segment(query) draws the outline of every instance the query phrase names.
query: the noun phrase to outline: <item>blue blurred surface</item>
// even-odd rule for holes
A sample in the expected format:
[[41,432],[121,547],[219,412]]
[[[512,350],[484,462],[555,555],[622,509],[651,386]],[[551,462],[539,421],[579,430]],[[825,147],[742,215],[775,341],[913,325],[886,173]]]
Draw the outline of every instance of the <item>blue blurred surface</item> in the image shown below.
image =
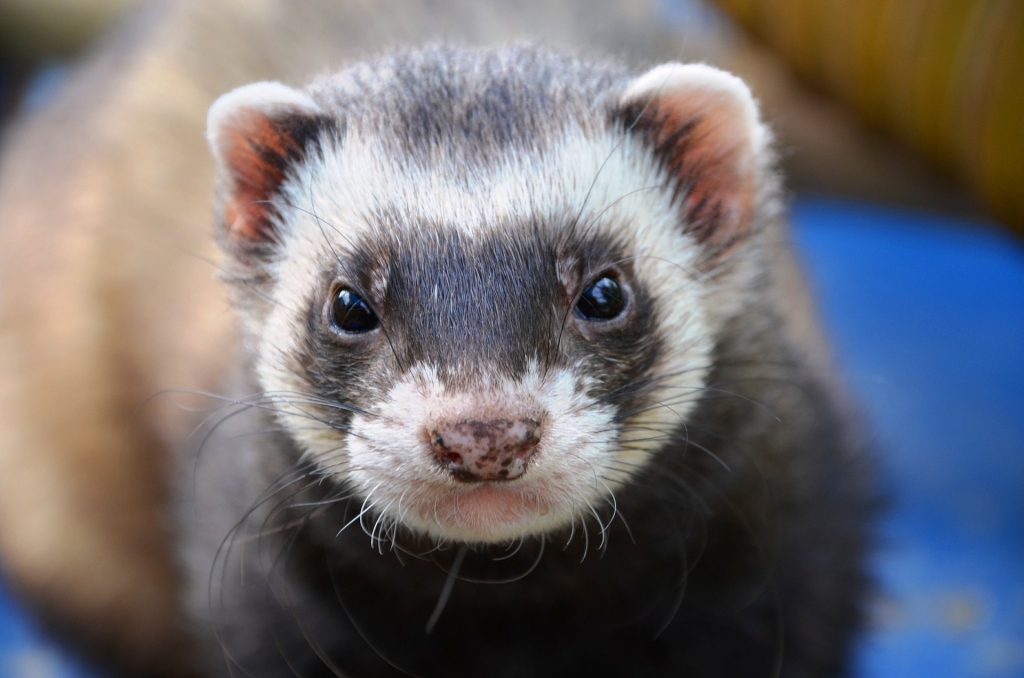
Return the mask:
[[896,504],[883,528],[884,540],[876,569],[886,596],[876,611],[876,630],[863,645],[858,674],[865,677],[993,678],[1024,676],[1024,252],[1019,242],[992,227],[935,216],[807,198],[794,204],[795,238],[803,253],[839,358],[874,427]]
[[[858,654],[856,675],[866,678],[1006,678],[1024,676],[1024,250],[1018,242],[989,225],[829,200],[801,199],[793,205],[794,237],[806,263],[840,362],[875,431],[895,503],[883,526],[883,545],[874,565],[885,596],[875,607],[874,627]],[[0,590],[0,675],[21,678],[75,678],[90,676],[16,610],[9,598]]]
[[42,633],[39,628],[24,615],[0,582],[0,678],[100,678],[100,673],[95,671]]

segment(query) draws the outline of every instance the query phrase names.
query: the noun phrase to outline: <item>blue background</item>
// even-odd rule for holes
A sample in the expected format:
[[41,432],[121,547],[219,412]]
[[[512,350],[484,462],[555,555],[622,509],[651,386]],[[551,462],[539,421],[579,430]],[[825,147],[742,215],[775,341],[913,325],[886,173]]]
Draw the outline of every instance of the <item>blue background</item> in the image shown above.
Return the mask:
[[862,647],[857,675],[874,677],[903,676],[978,678],[1024,676],[1024,367],[1024,253],[1019,242],[989,224],[967,223],[944,217],[807,198],[794,204],[795,236],[804,256],[841,364],[869,416],[885,465],[894,506],[883,527],[883,545],[875,564],[885,597],[875,607],[875,628]]
[[[1024,676],[1024,305],[1024,251],[1020,243],[992,225],[824,199],[803,198],[793,204],[794,239],[804,259],[849,386],[859,396],[882,455],[893,506],[884,523],[882,546],[873,563],[882,591],[873,608],[872,629],[858,649],[855,675],[864,677],[1001,678]],[[77,678],[96,675],[41,633],[0,587],[0,675],[21,678]]]

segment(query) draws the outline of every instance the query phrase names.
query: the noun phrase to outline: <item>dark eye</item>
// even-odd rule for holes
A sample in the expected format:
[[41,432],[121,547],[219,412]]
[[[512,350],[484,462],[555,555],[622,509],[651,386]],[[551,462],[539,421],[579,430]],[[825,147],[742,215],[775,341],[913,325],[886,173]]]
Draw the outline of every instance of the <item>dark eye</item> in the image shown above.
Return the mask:
[[625,295],[619,283],[613,277],[602,277],[585,289],[576,306],[576,312],[579,317],[589,320],[612,320],[622,313],[626,305]]
[[332,303],[331,312],[331,318],[335,327],[345,332],[358,333],[368,332],[376,328],[379,323],[378,318],[365,301],[355,293],[347,289],[341,289],[337,293]]

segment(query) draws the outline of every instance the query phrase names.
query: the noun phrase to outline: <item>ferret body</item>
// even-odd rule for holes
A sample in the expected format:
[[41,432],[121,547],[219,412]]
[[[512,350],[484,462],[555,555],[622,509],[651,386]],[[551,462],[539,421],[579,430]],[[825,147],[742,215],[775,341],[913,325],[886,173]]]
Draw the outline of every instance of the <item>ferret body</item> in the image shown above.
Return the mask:
[[643,73],[528,47],[489,50],[440,47],[379,58],[321,79],[304,91],[262,82],[226,94],[211,109],[208,134],[219,168],[218,228],[245,347],[238,391],[199,445],[184,517],[194,615],[208,630],[217,660],[248,674],[474,676],[834,675],[842,669],[866,587],[862,561],[872,504],[869,468],[826,383],[790,339],[771,289],[780,224],[769,140],[747,88],[736,78],[705,65],[666,64]]
[[[618,48],[591,11],[656,57],[661,34],[623,3],[522,7],[453,3],[440,18],[419,4],[246,5],[179,2],[159,10],[137,43],[112,47],[81,76],[59,106],[13,138],[0,182],[5,291],[27,280],[26,293],[3,295],[0,562],[18,591],[92,650],[141,675],[243,671],[256,675],[835,675],[844,665],[867,586],[862,564],[874,505],[870,464],[835,388],[786,245],[768,135],[742,82],[710,67],[667,65],[645,72],[535,48],[436,48],[365,61],[301,90],[266,82],[235,90],[214,104],[206,128],[216,164],[201,146],[204,109],[216,94],[259,77],[292,79],[378,49],[380,42],[460,35],[472,43],[520,36],[514,18],[530,15],[572,49]],[[205,263],[215,163],[218,235],[236,326]],[[220,394],[219,410],[203,395],[198,412],[145,400],[160,392],[185,400],[184,389]],[[303,39],[302,49],[279,49],[281,34]],[[62,123],[64,146],[42,143]]]

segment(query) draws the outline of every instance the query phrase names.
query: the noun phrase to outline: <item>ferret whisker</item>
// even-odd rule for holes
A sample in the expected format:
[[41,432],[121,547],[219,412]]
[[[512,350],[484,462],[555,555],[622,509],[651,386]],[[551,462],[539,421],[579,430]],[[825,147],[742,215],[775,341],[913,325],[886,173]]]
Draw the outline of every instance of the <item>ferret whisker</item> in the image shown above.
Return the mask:
[[356,620],[349,609],[345,602],[338,584],[334,569],[327,560],[328,572],[336,598],[346,617],[360,638],[373,652],[378,657],[401,674],[415,678],[419,678],[418,674],[412,673],[401,666],[382,651]]
[[[599,166],[592,180],[576,215],[568,227],[566,236],[576,235],[578,225],[595,187],[607,164],[626,140],[627,136],[623,135],[615,144]],[[562,338],[567,320],[584,289],[577,292],[576,297],[569,303],[567,311],[563,316],[561,326],[555,344],[555,352],[559,353]],[[629,127],[630,131],[638,122],[639,118]]]
[[355,518],[344,524],[337,532],[336,537],[340,536],[342,532],[355,522],[358,522],[365,532],[365,527],[362,523],[362,518],[374,505],[371,499],[372,495],[379,487],[383,483],[377,483],[364,498],[361,507],[360,511]]
[[588,508],[598,525],[600,533],[600,541],[597,550],[603,554],[607,545],[607,532],[606,527],[601,519],[599,514],[595,507],[588,500],[587,502]]
[[[484,579],[464,576],[460,574],[457,579],[466,583],[488,585],[508,585],[524,579],[535,571],[543,559],[546,547],[547,536],[542,534],[534,539],[538,544],[538,552],[531,563],[524,571],[509,577],[498,579]],[[450,570],[435,561],[435,563],[443,572],[450,573]],[[496,562],[508,558],[508,555],[501,558],[493,558],[492,560]],[[520,539],[520,546],[521,546],[524,539]],[[516,552],[520,549],[517,547]]]
[[[228,420],[244,412],[245,408],[243,408],[228,414],[210,428],[204,436],[198,447],[193,462],[191,486],[192,497],[197,497],[198,495],[199,464],[206,445],[216,430]],[[193,519],[198,522],[199,521],[198,510],[199,502],[193,503]],[[293,472],[289,470],[272,483],[270,487],[277,484],[281,479]],[[250,514],[247,512],[243,519]],[[301,464],[300,466],[292,468],[302,468]]]
[[731,472],[732,468],[718,455],[703,445],[692,440],[690,436],[686,434],[681,436],[677,433],[661,431],[654,427],[637,425],[633,430],[646,431],[659,434],[644,438],[631,440],[631,442],[653,442],[669,440],[684,443],[683,454],[685,451],[686,447],[693,447],[705,453],[712,459],[722,466],[726,471]]
[[307,432],[316,431],[333,431],[341,433],[354,438],[367,439],[363,435],[355,433],[346,428],[340,427],[333,424],[322,424],[319,426],[297,426],[293,427],[281,426],[269,427],[238,433],[224,439],[230,441],[242,440],[242,439],[273,434],[286,434],[291,431]]
[[612,481],[604,476],[600,476],[599,481],[605,489],[606,493],[605,501],[610,504],[612,511],[612,515],[609,521],[609,529],[617,516],[620,520],[634,546],[637,543],[629,526],[624,514],[619,510],[617,498],[615,492],[608,483]]
[[[580,522],[584,539],[584,546],[583,553],[580,560],[581,564],[585,560],[589,550],[589,532],[586,519],[581,516]],[[590,509],[589,502],[586,502]]]
[[[234,526],[223,539],[215,552],[207,584],[208,604],[212,606],[213,588],[213,579],[217,569],[217,563],[222,562],[221,573],[222,579],[227,573],[226,568],[234,546],[239,540],[238,532],[248,521],[253,512],[260,506],[291,485],[294,480],[271,493],[261,501],[256,503],[238,520]],[[261,536],[267,522],[276,512],[279,507],[287,502],[290,497],[287,497],[276,506],[272,508],[264,522],[257,536]],[[239,559],[240,575],[240,582],[244,583],[244,557]],[[290,469],[281,475],[274,485],[290,475],[294,475],[294,469]],[[219,602],[218,609],[223,607],[223,593],[225,588],[222,584],[219,589],[221,596]],[[295,496],[301,489],[289,496]]]
[[179,247],[176,250],[209,265],[218,273],[218,279],[226,283],[237,286],[241,285],[270,305],[276,305],[276,302],[270,297],[261,292],[256,285],[256,281],[260,279],[256,276],[242,276],[235,272],[231,272],[221,266],[212,258],[202,255],[197,252]]
[[[169,397],[176,394],[181,395],[190,395],[207,398],[222,403],[213,409],[214,411],[230,405],[245,406],[259,405],[263,399],[268,399],[272,402],[277,398],[287,401],[288,398],[297,396],[311,403],[366,416],[375,416],[371,412],[358,408],[334,401],[299,392],[269,390],[251,394],[241,398],[236,398],[213,392],[196,389],[175,388],[162,390],[149,397],[147,401],[160,396]],[[201,412],[212,408],[196,408],[187,406],[171,399],[172,404],[185,411]]]
[[[377,512],[378,513],[377,518],[372,527],[369,535],[372,547],[374,543],[375,535],[377,534],[378,528],[382,525],[382,521],[386,521],[387,512],[393,504],[395,502],[391,501],[384,508]],[[383,545],[383,528],[381,528],[381,536],[375,538],[379,552],[383,555],[384,546]]]
[[424,632],[428,635],[432,634],[436,624],[447,603],[468,550],[467,544],[462,544],[457,552],[451,568],[446,579],[436,604],[427,622]]
[[567,549],[571,543],[574,536],[576,532],[576,526],[577,522],[575,514],[575,507],[572,512],[573,518],[570,524],[570,528],[569,535],[564,546],[563,547],[563,551]]
[[[274,597],[279,607],[290,612],[290,616],[295,623],[307,645],[323,665],[327,667],[336,678],[344,678],[344,674],[325,653],[313,636],[302,622],[297,612],[297,608],[287,577],[279,577],[280,582],[287,600],[282,601],[271,581],[285,557],[291,554],[300,531],[295,531],[283,547],[274,558],[269,569],[263,568],[264,576],[267,585],[265,590]],[[282,647],[278,643],[278,649],[282,657],[291,668],[291,665]]]
[[520,536],[520,537],[510,542],[509,547],[510,549],[514,544],[515,548],[505,555],[499,556],[493,558],[494,561],[501,561],[510,559],[519,553],[525,541],[525,536]]
[[682,606],[687,587],[689,567],[688,566],[688,559],[685,544],[679,548],[681,564],[681,573],[680,580],[676,585],[678,592],[674,598],[668,614],[653,636],[654,640],[660,638],[668,628],[677,615]]
[[[262,529],[255,534],[250,534],[237,538],[235,543],[245,543],[260,539],[267,535],[283,532],[302,525],[307,521],[308,517],[305,515],[278,527]],[[330,504],[339,503],[343,501],[350,501],[354,495],[349,494],[334,499],[317,502],[304,502],[289,504],[288,508],[294,509],[299,508],[311,508],[309,515],[310,517],[320,510],[325,510]]]

